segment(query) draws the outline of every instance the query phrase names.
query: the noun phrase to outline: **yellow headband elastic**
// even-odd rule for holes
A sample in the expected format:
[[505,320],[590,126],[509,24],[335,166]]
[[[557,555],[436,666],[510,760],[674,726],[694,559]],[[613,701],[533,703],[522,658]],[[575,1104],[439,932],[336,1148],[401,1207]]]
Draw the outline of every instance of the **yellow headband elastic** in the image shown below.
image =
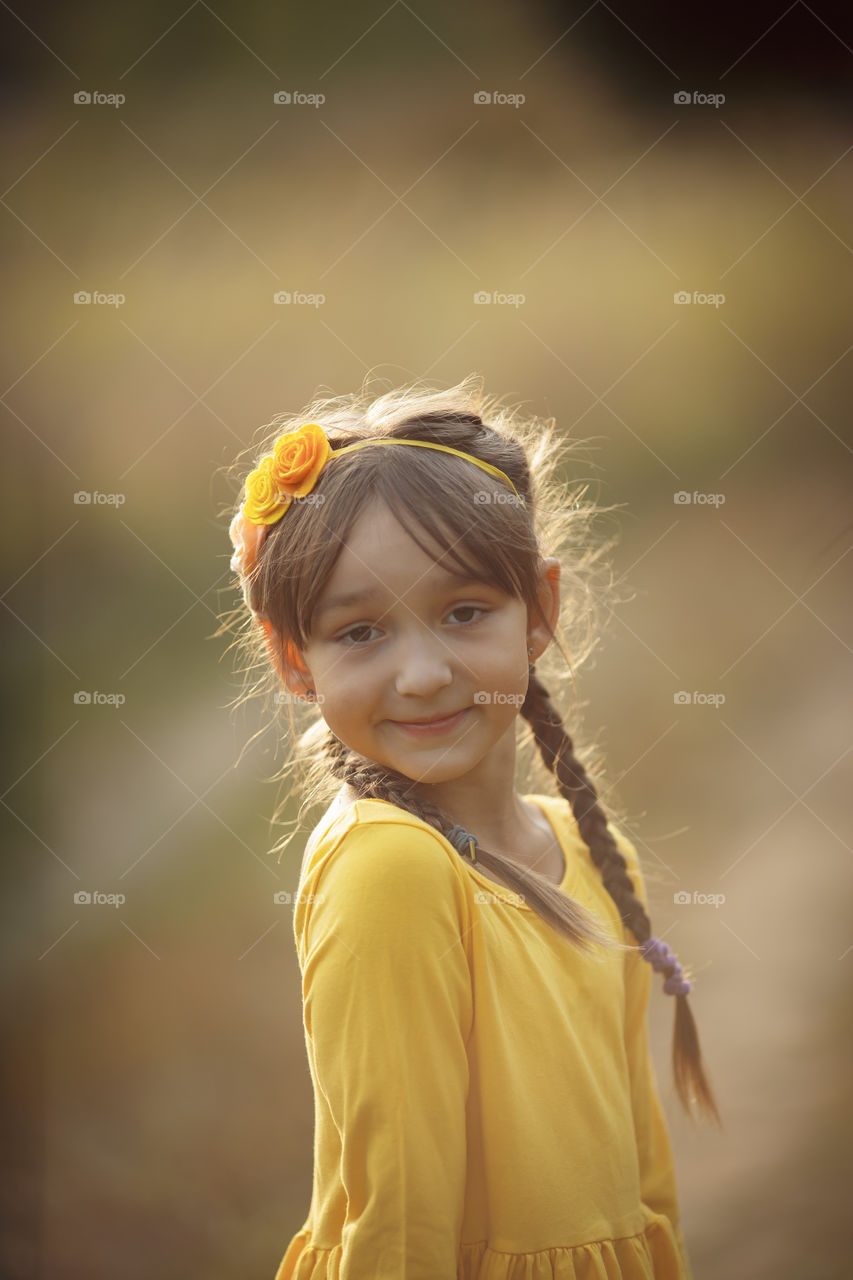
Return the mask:
[[497,467],[474,456],[449,446],[438,443],[418,440],[402,439],[395,437],[386,437],[381,439],[358,441],[331,452],[330,457],[335,457],[364,447],[378,445],[404,445],[429,448],[452,454],[472,463],[487,473],[503,481],[512,491],[524,506],[524,500],[506,474]]

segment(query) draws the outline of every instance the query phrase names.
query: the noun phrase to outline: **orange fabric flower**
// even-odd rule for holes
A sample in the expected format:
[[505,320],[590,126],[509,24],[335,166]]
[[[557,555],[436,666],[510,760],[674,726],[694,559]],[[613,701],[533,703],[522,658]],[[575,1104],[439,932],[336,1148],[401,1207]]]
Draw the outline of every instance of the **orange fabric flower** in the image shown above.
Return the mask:
[[305,497],[313,488],[331,452],[331,447],[321,427],[317,424],[311,423],[302,426],[295,431],[286,433],[279,437],[274,447],[272,470],[281,492],[291,499]]

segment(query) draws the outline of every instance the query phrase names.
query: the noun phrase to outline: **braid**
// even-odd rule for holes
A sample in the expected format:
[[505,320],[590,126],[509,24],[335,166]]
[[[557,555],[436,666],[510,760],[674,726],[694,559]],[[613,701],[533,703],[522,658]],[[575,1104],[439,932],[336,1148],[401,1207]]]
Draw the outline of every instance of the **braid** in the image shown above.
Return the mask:
[[607,825],[607,820],[592,782],[574,752],[574,746],[548,693],[530,667],[529,687],[520,712],[529,723],[545,765],[554,776],[559,792],[570,804],[582,837],[589,848],[592,859],[601,872],[604,885],[616,905],[624,924],[631,930],[644,957],[654,961],[654,968],[666,975],[665,990],[677,995],[672,1060],[677,1093],[685,1110],[692,1115],[692,1101],[700,1111],[721,1126],[720,1116],[703,1068],[697,1028],[681,980],[681,968],[676,958],[665,945],[652,938],[651,921],[635,890],[627,869],[627,863]]
[[401,774],[378,765],[352,751],[330,731],[325,749],[332,773],[353,788],[361,798],[383,800],[412,813],[444,834],[453,826],[452,822],[441,809],[413,793],[411,780]]
[[527,694],[520,712],[529,722],[546,767],[555,776],[560,793],[569,801],[582,837],[589,848],[593,861],[601,872],[604,884],[617,906],[623,921],[630,928],[638,943],[646,942],[652,935],[651,922],[635,892],[627,870],[627,863],[608,827],[606,818],[593,785],[583,767],[574,755],[573,744],[547,691],[531,671]]

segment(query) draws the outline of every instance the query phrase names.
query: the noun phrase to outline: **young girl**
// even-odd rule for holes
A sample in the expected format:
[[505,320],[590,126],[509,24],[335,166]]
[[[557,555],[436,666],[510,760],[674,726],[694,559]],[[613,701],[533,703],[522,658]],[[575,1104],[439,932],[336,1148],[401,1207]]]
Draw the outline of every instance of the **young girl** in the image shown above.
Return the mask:
[[[648,1049],[646,1019],[652,968],[665,976],[663,990],[675,999],[674,1075],[682,1103],[718,1120],[687,999],[691,985],[668,946],[654,937],[635,846],[608,820],[536,667],[558,630],[561,593],[557,535],[578,535],[574,562],[564,566],[575,624],[590,607],[588,522],[591,511],[553,481],[561,443],[550,424],[531,423],[479,395],[475,378],[446,392],[411,386],[371,401],[366,395],[317,402],[295,420],[278,419],[267,451],[248,478],[230,531],[251,632],[274,679],[317,720],[302,741],[338,792],[310,837],[302,866],[293,923],[303,984],[304,1028],[316,1106],[313,1193],[308,1218],[285,1252],[275,1280],[545,1280],[689,1278],[671,1152]],[[558,795],[519,794],[516,789],[517,727],[524,718]]]

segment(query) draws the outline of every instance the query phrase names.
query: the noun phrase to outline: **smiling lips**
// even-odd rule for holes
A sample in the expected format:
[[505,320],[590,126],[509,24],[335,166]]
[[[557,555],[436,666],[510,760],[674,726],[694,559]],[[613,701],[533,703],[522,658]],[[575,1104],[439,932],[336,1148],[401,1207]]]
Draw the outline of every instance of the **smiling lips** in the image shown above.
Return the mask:
[[467,712],[469,708],[464,708],[458,712],[438,717],[410,722],[392,721],[395,726],[409,733],[419,737],[428,736],[436,736],[455,728]]

